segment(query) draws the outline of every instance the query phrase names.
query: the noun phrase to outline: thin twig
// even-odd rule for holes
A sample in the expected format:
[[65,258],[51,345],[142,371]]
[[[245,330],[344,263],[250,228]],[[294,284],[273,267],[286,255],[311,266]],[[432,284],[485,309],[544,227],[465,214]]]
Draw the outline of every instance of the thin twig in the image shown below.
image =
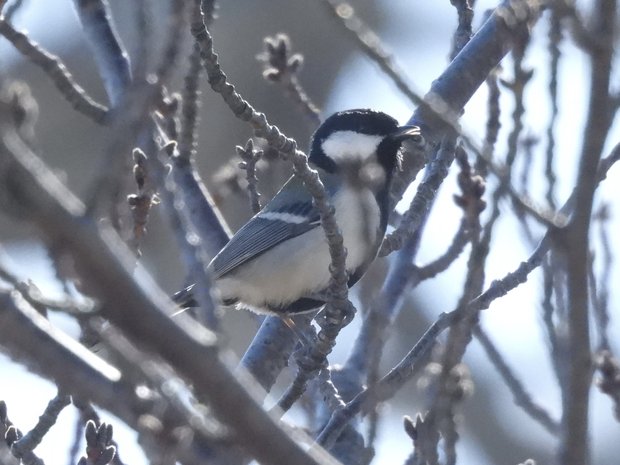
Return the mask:
[[71,403],[69,394],[59,393],[55,398],[50,401],[34,428],[11,445],[11,450],[15,456],[25,463],[33,464],[44,464],[41,460],[34,460],[31,456],[32,452],[40,443],[51,428],[56,423],[58,416],[64,408]]
[[[456,465],[456,443],[458,439],[455,416],[459,405],[469,391],[462,362],[465,351],[472,338],[472,330],[478,322],[479,314],[473,310],[460,318],[450,328],[446,340],[437,357],[438,371],[428,389],[431,393],[425,420],[428,430],[437,432],[433,440],[426,443],[421,457],[432,463],[437,463],[437,452],[440,435],[443,439],[447,465]],[[457,160],[461,168],[458,180],[464,195],[457,197],[458,203],[464,210],[470,226],[471,249],[467,263],[467,271],[462,293],[456,308],[462,308],[483,290],[485,271],[484,265],[490,249],[489,245],[490,239],[481,234],[480,213],[485,207],[480,197],[484,191],[483,184],[472,172],[464,149],[460,146],[457,150]]]
[[564,311],[564,306],[560,304],[561,300],[558,282],[561,282],[563,278],[563,269],[557,265],[557,255],[552,249],[548,257],[546,257],[542,264],[543,280],[543,296],[541,304],[542,308],[542,320],[549,345],[550,358],[556,379],[560,384],[562,381],[561,352],[558,330],[555,323],[555,315]]
[[165,168],[163,156],[167,158],[175,156],[176,144],[172,142],[162,147],[157,163],[160,173],[160,185],[164,185],[165,194],[168,198],[166,203],[171,206],[170,217],[172,223],[185,258],[189,279],[193,286],[191,292],[200,309],[198,320],[211,330],[218,331],[220,326],[218,306],[215,302],[212,292],[214,287],[209,273],[207,270],[209,261],[212,257],[208,249],[194,232],[190,219],[185,210],[177,208],[179,195],[172,177],[161,178],[165,173]]
[[107,121],[108,109],[91,98],[82,87],[80,87],[66,67],[58,57],[49,53],[37,44],[29,39],[27,35],[14,29],[5,18],[0,17],[0,33],[15,46],[17,50],[38,66],[47,74],[61,94],[74,109],[96,122],[101,124]]
[[491,71],[486,80],[489,93],[487,103],[487,115],[486,128],[484,142],[481,152],[482,156],[477,156],[474,167],[475,171],[485,179],[490,166],[494,159],[494,151],[501,125],[500,121],[501,109],[499,102],[500,96],[500,90],[498,82],[498,78],[501,68],[498,66]]
[[[419,284],[419,277],[413,264],[420,246],[423,230],[434,199],[430,199],[428,207],[420,220],[420,224],[415,233],[408,237],[392,262],[388,275],[382,287],[378,296],[374,299],[369,311],[364,319],[362,327],[349,356],[346,365],[346,373],[350,381],[362,389],[365,384],[370,388],[378,382],[379,376],[379,364],[382,357],[387,329],[392,325],[399,313],[404,293]],[[436,152],[434,160],[448,156],[453,142],[446,140]],[[426,174],[425,180],[432,175],[430,169]],[[370,426],[372,434],[372,420]]]
[[88,299],[78,301],[67,296],[60,299],[50,298],[42,294],[35,284],[29,281],[25,282],[19,279],[16,275],[9,271],[8,257],[0,246],[0,278],[10,284],[35,308],[43,315],[47,309],[63,312],[71,315],[77,318],[83,318],[94,311],[95,307],[94,303]]
[[557,435],[561,429],[558,421],[552,418],[545,408],[534,401],[523,385],[513,372],[488,336],[478,324],[473,330],[474,335],[479,341],[493,365],[502,378],[513,395],[516,404],[522,408],[529,416],[539,423],[552,434]]
[[617,359],[615,359],[609,351],[602,351],[598,356],[596,360],[596,367],[602,377],[597,381],[597,385],[600,390],[611,398],[614,408],[614,415],[617,421],[620,422],[620,365]]
[[188,60],[189,66],[184,78],[184,83],[183,90],[181,94],[181,117],[178,144],[179,158],[191,160],[195,155],[197,144],[197,130],[199,119],[200,91],[199,88],[200,78],[203,70],[200,57],[200,50],[198,44],[194,43]]
[[[5,19],[10,22],[12,20],[16,13],[18,13],[21,8],[23,7],[26,2],[23,0],[14,0],[6,9],[4,13]],[[0,4],[4,5],[4,0]],[[0,14],[2,9],[0,6]]]
[[323,0],[323,3],[329,11],[332,17],[341,22],[345,30],[349,32],[363,52],[380,67],[383,72],[389,76],[399,90],[415,105],[424,105],[424,99],[421,94],[413,90],[411,86],[406,81],[404,71],[398,67],[392,54],[385,49],[380,39],[356,14],[352,5],[348,3],[338,0]]
[[267,80],[282,85],[288,95],[316,127],[320,124],[320,111],[307,94],[299,82],[298,75],[303,63],[303,55],[298,53],[292,54],[292,47],[290,39],[286,34],[279,34],[274,37],[267,37],[264,39],[265,51],[257,57],[264,65],[263,77]]
[[543,240],[528,260],[522,262],[516,270],[508,274],[500,280],[494,281],[488,289],[463,307],[458,308],[448,313],[442,313],[427,330],[410,351],[372,390],[364,390],[359,394],[343,409],[334,413],[329,423],[317,438],[317,442],[328,449],[338,435],[341,428],[356,414],[362,409],[391,397],[400,387],[416,373],[425,357],[429,354],[438,336],[455,322],[466,316],[488,308],[494,300],[505,295],[513,289],[527,280],[529,273],[539,265],[542,258],[548,249],[548,240]]
[[458,16],[458,25],[453,37],[453,48],[451,54],[451,59],[453,59],[467,43],[473,34],[472,29],[472,22],[474,13],[469,0],[451,0],[452,5],[456,8]]
[[152,5],[150,1],[146,0],[138,0],[134,2],[133,14],[135,18],[134,26],[137,34],[137,44],[134,52],[136,56],[132,57],[134,78],[138,80],[142,80],[146,79],[147,69],[150,60],[150,56],[153,37],[154,22]]
[[418,280],[421,281],[433,278],[448,268],[460,255],[469,241],[470,240],[469,219],[463,218],[460,223],[459,227],[451,243],[448,247],[444,254],[427,264],[418,268],[415,272],[418,276]]
[[432,203],[437,193],[438,189],[447,175],[450,166],[454,158],[454,147],[450,148],[445,140],[435,159],[428,166],[425,178],[420,185],[407,211],[403,216],[401,222],[396,230],[386,236],[379,251],[379,256],[385,256],[392,252],[401,248],[406,238],[415,232],[421,223]]
[[137,188],[137,193],[128,195],[127,201],[131,211],[133,221],[132,236],[129,241],[129,245],[137,256],[141,256],[140,244],[146,233],[146,227],[151,208],[153,205],[157,204],[157,198],[151,186],[151,182],[149,178],[147,159],[143,151],[139,149],[134,149],[133,156],[134,162],[133,173]]
[[[100,157],[97,161],[100,165],[97,176],[90,186],[86,195],[89,214],[97,214],[115,209],[118,201],[124,201],[124,196],[121,195],[121,188],[128,163],[129,157],[136,145],[137,140],[151,124],[150,116],[156,105],[161,99],[161,89],[157,86],[145,82],[136,84],[126,91],[125,97],[119,102],[119,106],[115,109],[114,116],[110,121],[111,132],[115,137],[108,139],[104,145],[103,149],[99,149]],[[88,156],[94,156],[90,152]]]
[[187,2],[183,0],[170,0],[169,5],[170,9],[167,16],[168,20],[168,24],[167,31],[168,37],[161,55],[160,62],[155,73],[155,75],[160,85],[165,85],[167,84],[174,69],[177,57],[178,57],[183,40],[183,32],[185,28],[186,19],[185,10]]
[[253,140],[249,139],[244,147],[238,146],[236,148],[237,155],[242,159],[238,166],[246,172],[247,189],[252,213],[255,214],[259,212],[261,208],[260,199],[260,195],[257,184],[258,180],[256,176],[256,165],[264,153],[262,150],[255,150]]
[[[214,257],[228,241],[232,234],[201,178],[194,164],[195,153],[197,144],[197,135],[199,100],[199,79],[202,73],[202,67],[200,47],[199,43],[194,43],[189,59],[189,67],[184,79],[184,86],[181,99],[181,109],[180,128],[174,130],[178,133],[179,145],[172,158],[173,169],[171,174],[180,198],[183,202],[183,209],[193,229],[194,233],[198,235],[208,258]],[[189,7],[190,22],[201,16],[200,2],[193,2]],[[206,9],[205,20],[209,25],[213,18],[213,2],[204,1],[202,6]]]
[[7,407],[5,401],[0,401],[0,436],[2,439],[2,443],[0,446],[0,451],[5,452],[5,446],[10,453],[6,452],[6,457],[0,456],[6,463],[14,463],[15,458],[17,463],[27,465],[45,465],[42,459],[35,454],[32,449],[16,450],[12,450],[12,445],[19,442],[23,436],[22,431],[15,426],[8,417]]
[[186,212],[195,232],[201,240],[209,257],[214,257],[230,239],[231,231],[197,172],[192,157],[182,156],[175,151],[172,160],[173,169],[171,175],[183,201],[183,208]]
[[[182,200],[187,196],[187,192],[177,188],[175,181],[176,177],[167,175],[166,162],[171,159],[176,160],[185,160],[191,167],[191,158],[180,158],[175,141],[169,141],[167,134],[158,126],[160,147],[156,146],[154,139],[150,138],[149,145],[150,149],[158,155],[153,157],[151,165],[154,169],[157,183],[160,188],[160,194],[167,209],[170,223],[184,258],[184,262],[188,268],[189,280],[192,284],[191,292],[194,300],[199,304],[198,320],[211,330],[217,331],[220,326],[218,310],[211,293],[213,287],[210,275],[207,271],[207,266],[213,255],[214,243],[207,244],[201,240],[202,236],[196,232],[192,216]],[[162,109],[163,126],[167,128],[173,138],[178,132],[178,122],[174,116],[175,110],[174,106],[164,105]],[[211,205],[205,202],[202,209],[207,209]],[[227,240],[227,234],[223,233],[222,238]],[[217,210],[211,210],[214,215]],[[215,234],[213,231],[206,234]]]
[[[599,351],[610,350],[610,346],[608,332],[610,317],[608,305],[609,305],[609,291],[611,288],[610,284],[614,259],[609,234],[609,205],[602,205],[596,215],[599,232],[599,238],[602,250],[602,268],[600,272],[600,284],[592,293],[594,303],[593,307],[599,341],[597,345]],[[591,281],[595,283],[594,276]]]
[[559,111],[558,100],[558,74],[561,51],[559,46],[562,39],[562,28],[561,19],[556,8],[551,8],[550,14],[549,37],[550,72],[549,91],[549,95],[551,103],[551,114],[547,129],[547,140],[545,164],[545,175],[548,184],[547,188],[546,197],[548,203],[551,208],[555,208],[556,203],[554,198],[555,192],[556,176],[554,167],[555,141],[555,127]]
[[553,0],[548,4],[555,10],[562,20],[568,18],[570,26],[570,31],[575,42],[579,46],[585,51],[589,52],[601,45],[604,40],[597,34],[598,30],[591,30],[586,26],[586,22],[574,3],[564,0]]

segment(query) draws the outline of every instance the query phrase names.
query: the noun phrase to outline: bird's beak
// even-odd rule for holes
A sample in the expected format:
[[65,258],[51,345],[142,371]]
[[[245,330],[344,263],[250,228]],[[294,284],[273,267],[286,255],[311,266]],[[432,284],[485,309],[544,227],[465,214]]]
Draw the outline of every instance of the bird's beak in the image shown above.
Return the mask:
[[398,141],[402,141],[408,139],[412,139],[421,138],[421,132],[419,126],[408,125],[406,126],[401,126],[391,135],[394,139]]

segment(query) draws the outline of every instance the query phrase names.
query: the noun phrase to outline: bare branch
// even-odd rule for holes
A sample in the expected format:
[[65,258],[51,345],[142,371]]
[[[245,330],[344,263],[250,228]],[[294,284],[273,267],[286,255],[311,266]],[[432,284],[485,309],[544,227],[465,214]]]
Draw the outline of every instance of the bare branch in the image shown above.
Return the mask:
[[244,147],[238,146],[235,148],[238,155],[242,160],[238,166],[246,172],[246,180],[248,184],[247,188],[249,197],[251,210],[254,215],[259,212],[261,208],[260,201],[260,194],[257,189],[256,165],[264,153],[262,150],[254,150],[254,145],[252,139],[249,139]]
[[555,435],[559,433],[560,429],[559,422],[552,418],[545,408],[535,402],[518,379],[487,335],[480,326],[476,326],[473,330],[475,336],[481,344],[490,360],[512,393],[516,404],[524,409],[524,411],[551,433]]
[[602,269],[600,273],[600,282],[597,283],[593,272],[590,279],[592,286],[592,295],[593,307],[599,341],[597,345],[599,351],[610,350],[610,345],[608,331],[610,315],[608,306],[610,285],[614,260],[609,233],[609,205],[603,204],[595,216],[598,224],[599,236],[602,250],[601,257]]
[[264,39],[265,51],[257,57],[264,65],[263,77],[268,81],[282,85],[288,95],[291,99],[303,112],[316,127],[320,124],[320,111],[307,94],[299,82],[298,77],[299,72],[303,63],[303,55],[298,53],[290,55],[292,47],[289,37],[284,34],[279,34],[274,37],[267,37]]
[[85,90],[76,83],[73,77],[66,67],[58,57],[51,54],[29,39],[27,35],[14,29],[5,18],[0,17],[0,33],[16,47],[20,52],[43,70],[50,78],[61,94],[75,110],[83,114],[98,123],[104,123],[108,115],[108,108],[96,102],[87,94]]
[[392,54],[386,50],[380,39],[356,14],[352,5],[348,3],[337,0],[323,0],[323,3],[334,18],[340,22],[345,30],[353,37],[357,44],[366,55],[378,65],[385,74],[389,76],[399,90],[415,105],[422,105],[424,101],[423,97],[418,93],[414,91],[410,85],[406,83],[405,74],[403,70],[399,69]]
[[567,261],[568,315],[568,340],[566,359],[568,373],[563,389],[563,412],[562,423],[563,433],[561,437],[559,460],[566,465],[576,465],[586,463],[589,457],[588,434],[588,395],[591,384],[593,368],[590,341],[590,332],[588,308],[588,286],[587,267],[589,248],[589,235],[594,193],[598,184],[597,171],[593,167],[598,166],[612,117],[610,98],[610,85],[612,61],[614,56],[613,38],[617,31],[616,21],[617,7],[615,0],[600,0],[593,3],[593,27],[600,46],[590,50],[591,67],[590,98],[587,119],[581,151],[575,196],[574,214],[568,227],[563,251]]
[[612,357],[612,354],[608,351],[602,351],[596,359],[596,367],[602,377],[597,381],[597,385],[601,391],[610,397],[614,406],[614,413],[616,420],[620,422],[620,365],[616,359]]
[[384,256],[396,250],[400,249],[403,245],[405,238],[414,233],[421,224],[432,204],[439,188],[448,173],[449,168],[455,156],[453,142],[449,143],[444,141],[440,150],[438,151],[437,156],[428,166],[425,178],[419,187],[406,213],[404,214],[400,224],[396,230],[385,237],[378,256]]
[[113,107],[117,107],[124,95],[132,79],[128,56],[123,48],[110,15],[108,0],[74,0],[75,7],[87,37],[101,77],[102,76],[105,89]]
[[189,66],[184,79],[184,84],[181,101],[181,119],[178,143],[179,157],[185,159],[192,159],[195,155],[197,143],[197,128],[199,120],[199,110],[200,98],[199,84],[202,71],[200,56],[200,50],[198,44],[194,43],[189,58]]
[[40,443],[44,437],[56,422],[59,414],[66,406],[70,404],[70,396],[68,395],[59,393],[55,398],[50,401],[34,428],[12,444],[11,449],[15,456],[27,464],[44,464],[40,459],[33,459],[32,452]]
[[[4,13],[5,19],[10,22],[15,15],[20,9],[20,8],[24,6],[24,0],[14,0],[6,9]],[[5,5],[6,0],[2,0],[0,3],[0,13]]]
[[168,82],[176,64],[176,60],[179,54],[182,42],[183,32],[187,20],[185,13],[185,9],[188,2],[181,0],[171,0],[169,3],[170,10],[168,15],[168,37],[163,50],[158,67],[155,73],[160,85],[166,85]]
[[472,22],[474,14],[470,0],[451,0],[452,5],[456,8],[458,16],[458,26],[453,38],[453,49],[451,55],[452,59],[460,52],[470,39],[473,34],[472,29]]
[[548,127],[546,132],[547,136],[545,174],[548,184],[546,198],[549,205],[555,209],[555,201],[554,197],[556,178],[555,172],[553,167],[555,147],[555,128],[559,111],[558,100],[558,71],[561,55],[561,51],[559,46],[562,39],[562,27],[559,15],[556,9],[552,8],[550,14],[549,44],[550,66],[549,96],[551,101],[551,115]]

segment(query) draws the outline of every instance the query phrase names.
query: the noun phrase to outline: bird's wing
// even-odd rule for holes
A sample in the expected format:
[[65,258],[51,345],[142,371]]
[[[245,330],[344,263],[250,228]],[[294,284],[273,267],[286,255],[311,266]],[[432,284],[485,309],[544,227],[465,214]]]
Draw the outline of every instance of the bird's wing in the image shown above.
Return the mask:
[[299,179],[294,176],[286,184],[274,197],[265,208],[245,224],[231,239],[212,261],[210,267],[216,279],[228,273],[244,263],[256,257],[275,246],[284,241],[300,235],[320,225],[320,216],[317,210],[313,207],[311,197]]

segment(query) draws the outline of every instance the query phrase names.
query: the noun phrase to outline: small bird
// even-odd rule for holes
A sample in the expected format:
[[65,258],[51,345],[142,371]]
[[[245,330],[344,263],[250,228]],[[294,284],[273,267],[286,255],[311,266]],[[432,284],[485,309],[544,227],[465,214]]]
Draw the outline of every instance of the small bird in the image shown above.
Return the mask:
[[[284,317],[317,309],[325,303],[325,295],[330,279],[329,267],[331,260],[325,235],[320,223],[319,213],[313,205],[312,198],[299,177],[294,174],[267,205],[239,229],[208,266],[223,303],[228,306],[234,304],[260,313],[275,314]],[[324,121],[312,136],[308,162],[317,171],[335,210],[336,221],[341,231],[347,252],[346,265],[349,288],[362,277],[376,256],[387,227],[389,211],[389,192],[394,171],[400,165],[399,150],[402,142],[407,139],[422,140],[417,126],[399,126],[395,119],[384,113],[366,109],[358,109],[335,113]],[[172,297],[182,307],[192,306],[191,287]]]

